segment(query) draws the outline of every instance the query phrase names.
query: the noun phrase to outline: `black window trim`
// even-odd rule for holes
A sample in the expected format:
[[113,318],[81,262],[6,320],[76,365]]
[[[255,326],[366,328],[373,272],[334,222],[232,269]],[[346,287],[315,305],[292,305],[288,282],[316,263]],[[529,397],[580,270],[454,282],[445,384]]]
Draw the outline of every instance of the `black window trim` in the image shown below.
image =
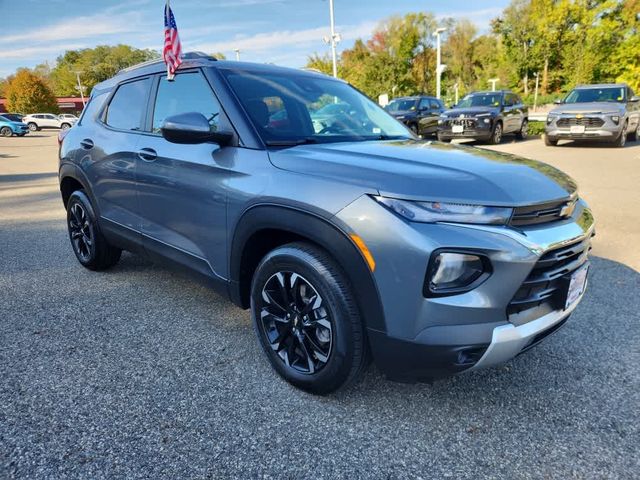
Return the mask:
[[[145,133],[142,130],[122,129],[108,125],[105,118],[107,111],[117,91],[124,85],[138,81],[148,79],[153,80],[153,74],[147,74],[136,77],[129,78],[115,85],[108,98],[105,102],[100,111],[96,116],[96,122],[111,131],[127,133],[140,135]],[[150,94],[152,88],[150,86],[148,93],[147,92],[146,106],[143,110],[143,114],[140,123],[140,127],[143,128],[146,122],[146,113],[148,109]]]

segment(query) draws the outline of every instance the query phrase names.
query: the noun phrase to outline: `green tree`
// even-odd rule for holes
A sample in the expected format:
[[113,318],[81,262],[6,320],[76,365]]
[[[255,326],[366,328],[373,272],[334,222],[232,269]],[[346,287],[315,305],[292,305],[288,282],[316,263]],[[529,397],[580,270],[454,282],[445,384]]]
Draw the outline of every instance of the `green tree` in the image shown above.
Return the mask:
[[6,89],[7,109],[10,111],[18,112],[26,114],[40,112],[47,112],[56,113],[58,110],[56,99],[51,90],[41,78],[27,69],[20,69],[9,83]]
[[126,45],[117,45],[115,46],[98,46],[94,48],[67,51],[57,59],[56,65],[51,71],[50,77],[52,86],[57,96],[78,96],[76,72],[80,72],[81,84],[88,89],[84,93],[89,94],[94,85],[116,75],[120,70],[139,63],[159,57],[159,53],[149,50],[142,50]]

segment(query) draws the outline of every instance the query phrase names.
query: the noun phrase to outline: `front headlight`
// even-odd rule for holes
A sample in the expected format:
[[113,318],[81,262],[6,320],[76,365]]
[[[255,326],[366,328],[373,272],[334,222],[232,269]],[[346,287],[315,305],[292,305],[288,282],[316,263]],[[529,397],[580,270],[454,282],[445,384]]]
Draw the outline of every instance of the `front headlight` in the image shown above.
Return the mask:
[[447,222],[458,223],[504,225],[508,222],[512,214],[512,209],[507,207],[497,207],[437,202],[417,202],[378,196],[373,196],[374,199],[407,220],[424,223]]

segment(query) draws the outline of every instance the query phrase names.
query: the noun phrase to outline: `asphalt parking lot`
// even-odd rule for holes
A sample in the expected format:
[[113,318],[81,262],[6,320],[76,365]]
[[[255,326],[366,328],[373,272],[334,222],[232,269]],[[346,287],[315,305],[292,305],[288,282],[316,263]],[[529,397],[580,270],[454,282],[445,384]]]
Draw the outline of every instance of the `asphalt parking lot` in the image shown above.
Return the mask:
[[57,189],[55,133],[39,133],[22,138],[0,138],[0,478],[350,478],[626,478],[639,478],[640,346],[640,143],[631,143],[624,149],[573,146],[545,147],[539,139],[501,145],[496,149],[543,160],[559,167],[578,179],[584,197],[591,203],[598,222],[589,292],[565,328],[531,351],[500,368],[472,373],[430,384],[409,385],[389,382],[372,368],[357,386],[329,397],[315,397],[294,389],[273,374],[255,340],[248,315],[195,282],[127,253],[115,268],[103,274],[81,269],[68,244],[62,206]]

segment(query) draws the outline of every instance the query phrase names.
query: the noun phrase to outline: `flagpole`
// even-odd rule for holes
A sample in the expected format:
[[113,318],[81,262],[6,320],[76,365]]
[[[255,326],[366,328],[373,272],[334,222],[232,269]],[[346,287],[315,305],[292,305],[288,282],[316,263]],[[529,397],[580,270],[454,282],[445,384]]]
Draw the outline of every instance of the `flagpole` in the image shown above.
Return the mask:
[[[167,71],[167,78],[168,82],[173,80],[173,76],[171,75],[169,63],[166,63]],[[166,0],[165,11],[165,20],[166,22],[167,15],[170,10],[170,0]]]

